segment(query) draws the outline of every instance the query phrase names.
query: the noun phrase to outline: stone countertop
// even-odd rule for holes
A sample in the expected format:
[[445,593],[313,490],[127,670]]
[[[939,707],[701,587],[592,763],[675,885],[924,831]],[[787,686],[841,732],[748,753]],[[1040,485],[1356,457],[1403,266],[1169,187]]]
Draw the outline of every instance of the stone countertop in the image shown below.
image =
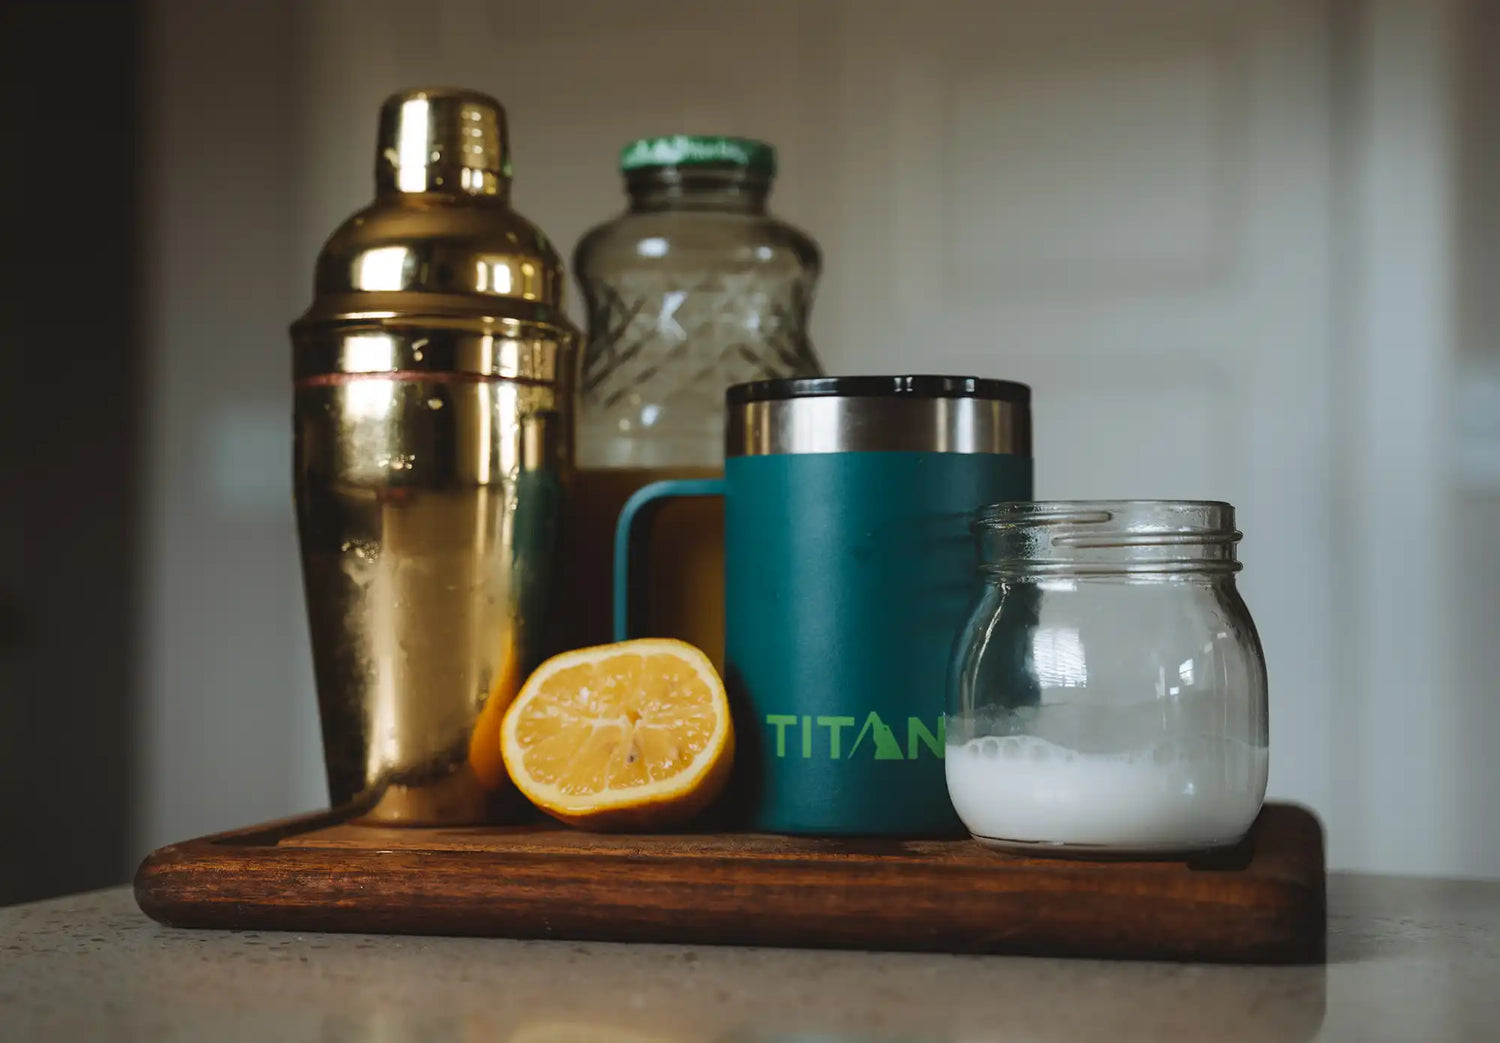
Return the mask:
[[148,921],[125,887],[0,910],[0,1039],[30,1039],[496,1041],[515,1043],[694,1043],[698,1041],[832,1041],[1290,1040],[1427,1041],[1491,1039],[1500,1033],[1500,884],[1336,875],[1329,882],[1330,931],[1327,967],[1242,967],[1013,958],[533,941],[176,930]]

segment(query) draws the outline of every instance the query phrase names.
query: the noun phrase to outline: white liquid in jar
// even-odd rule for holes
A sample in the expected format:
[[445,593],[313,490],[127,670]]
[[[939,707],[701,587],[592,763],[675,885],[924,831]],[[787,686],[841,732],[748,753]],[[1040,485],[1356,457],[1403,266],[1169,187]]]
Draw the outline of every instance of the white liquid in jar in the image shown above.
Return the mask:
[[978,839],[1033,844],[1062,844],[1136,851],[1186,850],[1232,844],[1242,837],[1258,814],[1264,796],[1268,769],[1268,749],[1227,738],[1202,736],[1123,753],[1081,753],[1034,736],[984,737],[946,747],[946,774],[950,798],[960,818]]

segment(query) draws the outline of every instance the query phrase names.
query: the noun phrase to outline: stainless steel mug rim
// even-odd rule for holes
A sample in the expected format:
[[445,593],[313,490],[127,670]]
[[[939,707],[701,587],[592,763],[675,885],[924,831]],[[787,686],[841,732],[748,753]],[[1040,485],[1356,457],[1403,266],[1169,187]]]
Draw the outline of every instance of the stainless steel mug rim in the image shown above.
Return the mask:
[[802,453],[905,451],[1031,455],[1029,388],[1016,382],[959,376],[907,375],[798,378],[760,381],[732,386],[727,392],[726,457]]
[[726,402],[730,407],[760,401],[815,397],[866,398],[875,397],[930,398],[951,398],[970,397],[1030,404],[1030,387],[1022,383],[999,379],[949,375],[915,374],[911,375],[843,376],[822,376],[758,380],[732,385],[726,392]]

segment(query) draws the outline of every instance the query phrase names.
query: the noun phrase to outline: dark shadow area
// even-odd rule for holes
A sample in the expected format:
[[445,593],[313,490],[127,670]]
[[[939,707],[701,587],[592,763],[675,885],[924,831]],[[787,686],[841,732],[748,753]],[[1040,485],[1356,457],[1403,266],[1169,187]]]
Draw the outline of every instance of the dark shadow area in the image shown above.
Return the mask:
[[0,905],[119,883],[125,879],[134,775],[136,676],[137,495],[141,470],[141,358],[137,300],[140,281],[137,219],[139,6],[123,0],[11,0],[0,6],[0,140],[4,145],[0,176],[0,347],[4,360],[4,398],[0,405],[0,787]]

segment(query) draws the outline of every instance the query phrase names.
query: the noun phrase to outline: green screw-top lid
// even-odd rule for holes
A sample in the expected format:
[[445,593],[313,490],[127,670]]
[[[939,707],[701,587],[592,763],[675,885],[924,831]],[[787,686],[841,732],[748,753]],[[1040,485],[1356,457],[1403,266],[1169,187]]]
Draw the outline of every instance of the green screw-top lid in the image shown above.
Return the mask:
[[654,167],[715,164],[732,164],[773,175],[776,171],[775,149],[769,144],[753,139],[720,136],[680,135],[636,139],[621,150],[619,166],[622,172]]

